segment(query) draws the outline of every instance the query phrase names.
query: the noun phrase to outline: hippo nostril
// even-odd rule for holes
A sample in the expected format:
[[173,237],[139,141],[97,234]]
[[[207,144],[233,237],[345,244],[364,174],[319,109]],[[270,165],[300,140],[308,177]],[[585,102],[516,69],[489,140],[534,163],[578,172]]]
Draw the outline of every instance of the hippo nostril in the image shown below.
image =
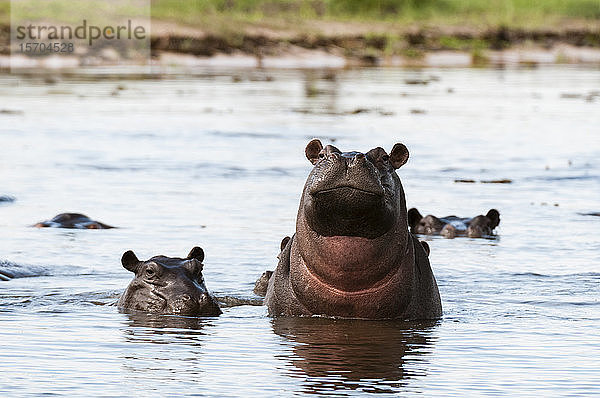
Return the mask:
[[350,166],[352,166],[361,165],[365,163],[365,155],[362,153],[357,153],[352,159],[350,162]]

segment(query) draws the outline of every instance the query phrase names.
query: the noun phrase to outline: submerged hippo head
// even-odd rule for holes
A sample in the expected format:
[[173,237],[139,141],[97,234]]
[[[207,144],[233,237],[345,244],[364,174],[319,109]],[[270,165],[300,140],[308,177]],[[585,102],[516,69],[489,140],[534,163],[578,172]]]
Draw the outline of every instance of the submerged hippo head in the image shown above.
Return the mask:
[[381,236],[392,228],[404,210],[402,208],[403,202],[398,199],[404,196],[401,183],[395,171],[408,161],[408,149],[402,144],[396,144],[388,156],[385,150],[379,147],[372,149],[365,154],[358,152],[342,152],[331,144],[323,148],[320,140],[312,140],[306,148],[306,156],[315,166],[309,176],[306,184],[300,211],[302,211],[310,228],[322,236],[352,236],[370,238]]
[[440,317],[441,304],[436,283],[430,268],[425,248],[408,231],[404,191],[396,170],[406,163],[410,154],[404,144],[396,143],[389,153],[378,147],[365,152],[343,152],[331,145],[323,147],[319,140],[312,140],[305,149],[306,157],[314,166],[306,181],[296,220],[296,233],[279,254],[279,265],[269,280],[265,301],[271,315],[322,315],[370,319],[393,318],[419,319]]
[[494,229],[499,225],[500,219],[500,213],[495,209],[490,209],[485,216],[481,215],[471,218],[458,217],[453,215],[440,218],[430,215],[423,217],[419,211],[415,208],[411,208],[408,212],[408,222],[412,233],[417,234],[433,235],[439,234],[447,238],[453,238],[457,236],[466,236],[472,238],[478,238],[492,235]]
[[135,277],[121,297],[118,304],[119,308],[155,313],[171,314],[193,316],[220,316],[221,311],[216,301],[208,292],[202,275],[204,252],[200,247],[194,247],[185,259],[160,256],[156,256],[146,261],[140,261],[132,251],[125,252],[122,257],[122,264],[124,268],[134,273]]
[[408,223],[411,229],[411,233],[418,234],[431,235],[439,233],[443,228],[445,224],[442,220],[432,215],[428,215],[424,217],[421,214],[416,208],[411,208],[408,212]]
[[485,216],[483,215],[479,215],[471,219],[468,226],[467,231],[467,236],[472,238],[488,236],[491,235],[493,230],[498,226],[500,221],[500,217],[499,212],[495,209],[490,209]]

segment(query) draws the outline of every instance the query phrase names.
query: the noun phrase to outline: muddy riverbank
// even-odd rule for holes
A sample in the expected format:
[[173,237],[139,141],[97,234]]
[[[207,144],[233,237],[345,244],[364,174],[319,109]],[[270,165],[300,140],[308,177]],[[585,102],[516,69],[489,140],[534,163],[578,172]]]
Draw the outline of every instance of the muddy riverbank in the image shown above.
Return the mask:
[[[388,31],[381,29],[366,30],[359,27],[345,26],[318,30],[313,35],[303,32],[262,29],[247,30],[236,33],[215,33],[163,23],[153,23],[151,41],[151,61],[154,65],[252,67],[329,67],[336,68],[350,66],[494,66],[508,64],[522,64],[533,66],[540,64],[600,64],[600,29],[593,26],[532,30],[502,27],[485,29],[463,28],[410,28]],[[145,63],[149,60],[127,59],[123,54],[107,46],[99,46],[100,51],[93,53],[84,50],[72,55],[26,58],[17,58],[12,67],[76,67],[80,65],[105,65],[123,63]],[[0,28],[0,67],[9,68],[10,45],[8,25]]]

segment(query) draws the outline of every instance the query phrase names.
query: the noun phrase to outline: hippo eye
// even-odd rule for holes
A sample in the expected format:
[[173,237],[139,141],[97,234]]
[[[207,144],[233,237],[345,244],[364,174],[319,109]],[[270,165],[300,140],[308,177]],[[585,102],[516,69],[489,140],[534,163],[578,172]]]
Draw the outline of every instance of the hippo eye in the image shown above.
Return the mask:
[[146,276],[152,278],[150,277],[154,277],[156,273],[153,269],[149,268],[147,269],[146,270]]
[[389,160],[390,159],[389,155],[385,154],[387,155],[384,155],[383,154],[382,159],[384,162]]
[[325,156],[323,153],[319,153],[319,158],[323,159]]

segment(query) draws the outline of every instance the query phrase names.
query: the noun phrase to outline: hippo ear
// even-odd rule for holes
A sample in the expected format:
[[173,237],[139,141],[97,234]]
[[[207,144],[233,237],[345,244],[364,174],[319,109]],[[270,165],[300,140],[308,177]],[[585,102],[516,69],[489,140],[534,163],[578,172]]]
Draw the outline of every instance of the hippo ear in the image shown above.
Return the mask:
[[187,257],[187,259],[195,259],[201,262],[203,261],[205,256],[204,252],[202,248],[195,246],[190,252]]
[[280,245],[280,250],[283,251],[287,245],[290,240],[290,238],[291,237],[287,236],[283,238]]
[[411,208],[408,212],[408,223],[409,227],[414,228],[419,222],[423,217],[422,216],[420,212],[415,208]]
[[395,170],[399,168],[406,163],[409,157],[409,152],[405,145],[401,144],[402,143],[398,143],[394,145],[394,146],[390,154],[390,161]]
[[307,158],[312,164],[316,164],[319,159],[319,154],[323,148],[323,146],[319,139],[313,139],[313,140],[309,142],[305,150],[305,153]]
[[498,226],[500,221],[500,217],[499,212],[495,209],[490,209],[486,215],[486,217],[488,217],[490,221],[490,228],[493,229],[497,226]]
[[129,250],[124,253],[121,259],[121,262],[124,268],[130,271],[135,273],[140,262],[136,255],[135,255],[133,251]]

